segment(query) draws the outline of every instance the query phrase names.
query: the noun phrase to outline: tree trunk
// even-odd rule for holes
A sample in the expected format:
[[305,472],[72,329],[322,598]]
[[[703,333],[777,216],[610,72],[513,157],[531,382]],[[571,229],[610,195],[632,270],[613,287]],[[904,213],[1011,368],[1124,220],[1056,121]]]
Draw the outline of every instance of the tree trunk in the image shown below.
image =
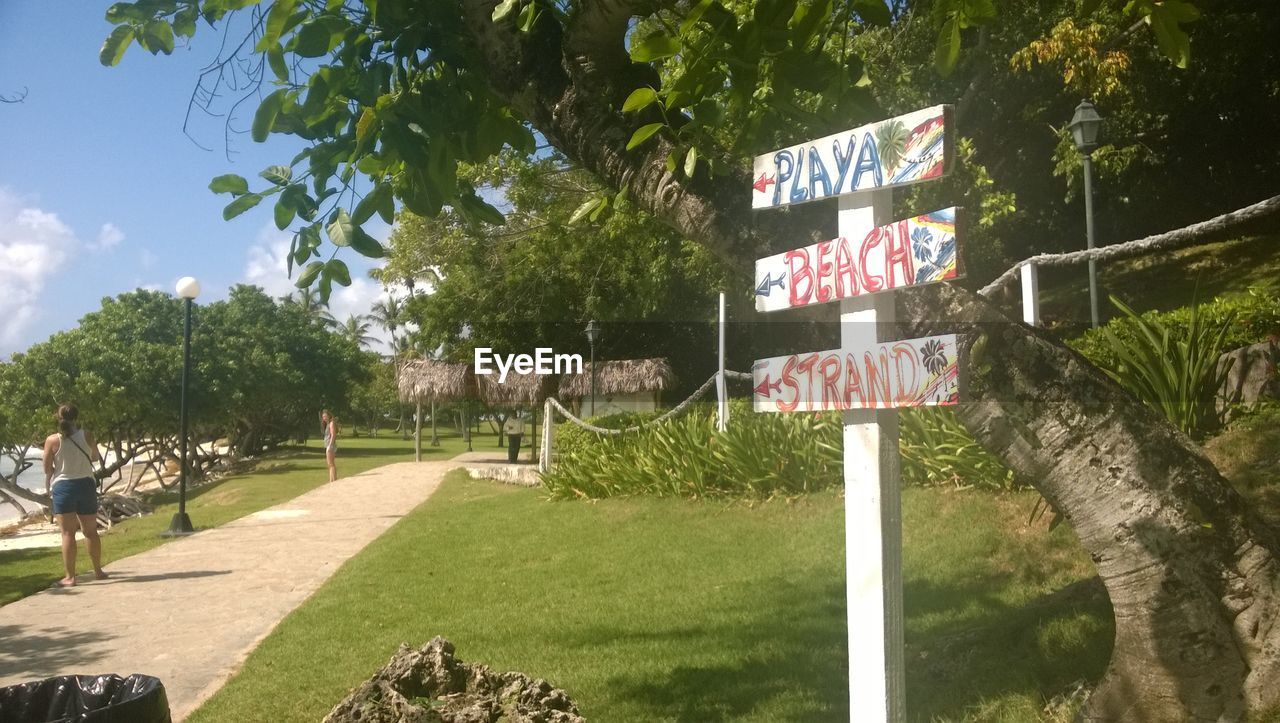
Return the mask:
[[[908,312],[899,317],[985,324],[975,358],[961,366],[968,372],[961,417],[979,441],[1046,496],[1076,529],[1111,597],[1116,616],[1116,645],[1111,663],[1087,709],[1089,721],[1233,720],[1280,703],[1280,636],[1275,539],[1191,441],[1075,353],[1002,316],[987,300],[947,284],[898,293]],[[464,20],[478,61],[471,66],[487,73],[491,89],[517,109],[559,150],[689,238],[743,267],[754,258],[834,235],[835,213],[831,203],[813,203],[761,214],[750,211],[750,179],[739,159],[722,158],[717,176],[688,179],[665,169],[673,145],[662,133],[630,153],[624,148],[634,129],[652,120],[643,113],[625,116],[617,110],[632,88],[660,82],[648,66],[631,65],[624,50],[632,15],[648,13],[663,0],[603,0],[578,6],[563,25],[539,22],[529,34],[490,17],[497,0],[463,0]],[[947,323],[908,324],[919,332],[943,330]]]
[[940,286],[900,295],[904,319],[937,318],[948,322],[902,323],[904,337],[949,331],[975,331],[961,339],[964,400],[959,417],[984,446],[1040,491],[1066,518],[1091,556],[1111,599],[1117,626],[1111,664],[1087,706],[1087,721],[1241,720],[1248,711],[1264,711],[1280,703],[1280,627],[1277,623],[1280,576],[1277,537],[1223,478],[1195,444],[1155,411],[1124,391],[1080,355],[1003,316],[977,296],[956,287]]

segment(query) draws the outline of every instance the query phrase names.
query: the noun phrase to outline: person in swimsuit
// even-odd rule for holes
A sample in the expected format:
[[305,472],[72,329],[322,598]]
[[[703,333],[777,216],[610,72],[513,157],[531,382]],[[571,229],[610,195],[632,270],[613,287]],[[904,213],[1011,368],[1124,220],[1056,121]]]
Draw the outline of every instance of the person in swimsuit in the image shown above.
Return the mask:
[[60,431],[46,438],[44,445],[43,464],[46,480],[46,492],[52,498],[52,510],[61,531],[61,545],[65,576],[54,585],[61,587],[70,587],[76,585],[77,529],[84,534],[96,580],[108,578],[101,565],[101,543],[97,528],[97,485],[93,471],[93,460],[102,460],[92,436],[78,425],[78,408],[71,404],[64,404],[59,407],[55,416]]
[[332,482],[337,480],[336,463],[336,446],[338,431],[336,420],[327,409],[322,411],[321,417],[326,459],[329,472],[329,481]]

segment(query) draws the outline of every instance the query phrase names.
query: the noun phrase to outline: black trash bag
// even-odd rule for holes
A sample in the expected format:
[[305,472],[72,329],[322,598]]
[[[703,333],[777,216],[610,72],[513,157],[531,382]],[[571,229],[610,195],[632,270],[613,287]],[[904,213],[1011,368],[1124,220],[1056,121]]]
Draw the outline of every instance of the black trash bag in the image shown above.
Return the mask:
[[164,686],[158,678],[137,674],[125,678],[113,675],[77,675],[61,676],[0,688],[0,723],[172,723]]

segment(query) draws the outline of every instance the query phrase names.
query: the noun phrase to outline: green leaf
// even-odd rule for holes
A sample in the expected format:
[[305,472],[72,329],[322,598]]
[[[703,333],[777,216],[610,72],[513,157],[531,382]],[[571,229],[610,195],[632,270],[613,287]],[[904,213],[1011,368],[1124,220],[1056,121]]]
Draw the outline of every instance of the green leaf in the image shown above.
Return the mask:
[[246,179],[236,174],[226,174],[213,178],[209,185],[209,189],[215,193],[230,193],[234,195],[241,195],[248,192],[248,185]]
[[263,200],[263,196],[255,193],[248,193],[239,196],[224,208],[223,214],[224,220],[229,220],[256,206]]
[[251,135],[254,141],[259,142],[265,141],[279,114],[285,98],[286,90],[280,89],[267,96],[257,110],[252,124]]
[[696,148],[690,148],[685,158],[684,165],[684,172],[686,176],[692,178],[696,170],[698,156]]
[[343,247],[351,245],[355,227],[352,222],[350,217],[345,209],[339,208],[334,217],[326,229],[331,242],[336,246]]
[[640,127],[633,134],[626,147],[627,150],[631,150],[643,143],[660,130],[666,124],[660,123],[651,123]]
[[331,259],[326,264],[326,275],[335,282],[344,287],[350,286],[351,282],[351,278],[349,270],[345,262],[339,259]]
[[298,0],[276,0],[268,13],[261,40],[258,45],[258,50],[267,49],[274,45],[278,45],[290,18],[298,4]]
[[282,195],[277,201],[274,207],[274,220],[278,229],[283,230],[287,228],[292,222],[295,216],[296,210],[290,197]]
[[854,0],[852,8],[862,21],[867,24],[883,27],[891,26],[892,18],[889,6],[882,0]]
[[289,166],[277,165],[273,165],[262,171],[259,175],[266,180],[278,186],[285,186],[289,184],[292,178],[292,170]]
[[568,220],[568,225],[572,226],[577,224],[590,213],[595,209],[602,204],[602,199],[597,198],[591,198],[581,204],[573,213]]
[[947,76],[954,70],[959,57],[961,40],[960,35],[960,22],[958,16],[952,15],[944,23],[940,30],[935,51],[935,68],[940,75]]
[[472,193],[467,193],[460,196],[459,201],[463,211],[469,216],[475,219],[491,225],[505,225],[505,217],[499,210]]
[[104,42],[100,52],[99,60],[101,64],[108,67],[118,65],[125,51],[134,38],[134,29],[130,26],[122,25],[115,28]]
[[623,112],[632,112],[640,110],[650,105],[658,100],[658,95],[655,90],[649,87],[642,87],[632,91],[625,101],[622,108]]
[[491,16],[492,22],[499,22],[513,12],[519,5],[519,0],[502,0],[494,9]]
[[175,39],[172,26],[164,20],[153,20],[146,24],[141,42],[153,55],[159,52],[169,55],[173,52]]
[[[812,2],[804,2],[798,3],[789,23],[792,33],[792,45],[797,48],[803,49],[807,48],[811,40],[832,16],[832,0],[816,0]],[[887,15],[887,6],[877,0],[873,0],[873,4],[877,4],[884,8]],[[855,2],[854,9],[858,8]]]
[[389,183],[379,183],[362,199],[353,212],[352,219],[355,224],[363,224],[377,212],[383,203],[383,198],[392,195],[392,189]]
[[368,258],[384,258],[386,254],[385,249],[382,244],[365,231],[359,227],[354,227],[354,231],[351,246],[356,252]]
[[307,265],[295,283],[296,288],[307,288],[313,283],[325,266],[324,262],[314,261]]
[[268,49],[266,55],[269,65],[279,82],[286,83],[290,81],[290,74],[282,46],[277,43]]
[[194,36],[196,28],[196,21],[198,17],[197,8],[195,5],[190,5],[177,12],[174,16],[173,21],[173,32],[177,35],[186,38],[190,38]]
[[660,59],[673,56],[679,52],[681,46],[679,40],[660,32],[649,36],[632,46],[630,50],[630,56],[634,62],[649,62]]
[[681,23],[680,30],[681,35],[687,34],[698,22],[710,7],[715,0],[700,0],[689,12]]
[[314,58],[326,55],[341,43],[348,25],[347,21],[338,16],[324,15],[303,24],[291,41],[292,49],[299,57]]
[[[1155,35],[1160,52],[1171,60],[1176,67],[1184,69],[1188,66],[1190,57],[1190,39],[1186,32],[1180,27],[1179,20],[1180,15],[1186,17],[1185,12],[1169,7],[1169,1],[1155,6],[1147,19]],[[1190,18],[1195,19],[1198,13]]]
[[538,10],[535,3],[531,2],[521,10],[518,20],[518,26],[521,32],[526,33],[531,32],[538,16]]

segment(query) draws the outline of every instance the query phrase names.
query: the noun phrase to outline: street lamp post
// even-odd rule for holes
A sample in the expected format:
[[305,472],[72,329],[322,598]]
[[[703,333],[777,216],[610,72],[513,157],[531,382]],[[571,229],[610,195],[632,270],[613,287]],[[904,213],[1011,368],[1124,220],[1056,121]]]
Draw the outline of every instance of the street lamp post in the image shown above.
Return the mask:
[[179,503],[178,511],[174,516],[169,527],[162,535],[168,537],[189,535],[195,531],[185,508],[188,471],[188,441],[189,431],[187,394],[190,363],[191,315],[193,301],[200,292],[200,284],[194,277],[184,277],[178,281],[176,288],[178,296],[184,299],[183,367],[182,366],[180,401],[180,458]]
[[[1077,106],[1072,121],[1069,126],[1076,147],[1081,154],[1084,177],[1084,195],[1085,199],[1087,248],[1091,250],[1095,248],[1092,178],[1092,152],[1098,145],[1097,141],[1102,122],[1092,103],[1086,99]],[[1090,258],[1088,262],[1092,327],[1099,327],[1099,316],[1096,259]]]
[[585,332],[590,345],[591,387],[591,401],[590,412],[591,416],[595,416],[596,377],[597,373],[595,362],[595,345],[601,334],[601,326],[593,319],[588,322]]

